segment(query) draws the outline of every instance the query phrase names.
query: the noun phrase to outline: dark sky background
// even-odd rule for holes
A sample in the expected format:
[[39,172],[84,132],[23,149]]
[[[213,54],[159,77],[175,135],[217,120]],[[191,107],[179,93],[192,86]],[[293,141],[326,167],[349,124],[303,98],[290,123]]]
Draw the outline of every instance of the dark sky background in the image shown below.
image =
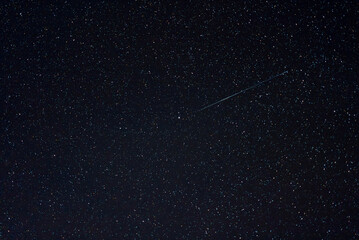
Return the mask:
[[[1,111],[0,148],[1,199],[0,239],[359,239],[359,233],[359,119],[359,56],[358,52],[359,6],[357,1],[316,1],[312,3],[297,1],[176,1],[169,3],[157,1],[106,2],[100,1],[41,3],[34,1],[4,0],[0,6],[1,75],[0,96]],[[197,112],[201,108],[285,71],[289,72],[210,108]]]

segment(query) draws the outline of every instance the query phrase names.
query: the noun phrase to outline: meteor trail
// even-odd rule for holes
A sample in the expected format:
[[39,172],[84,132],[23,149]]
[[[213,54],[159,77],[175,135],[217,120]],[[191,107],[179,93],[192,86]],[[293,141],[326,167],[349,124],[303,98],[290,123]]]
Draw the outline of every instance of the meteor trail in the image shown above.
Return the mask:
[[229,99],[247,91],[248,90],[255,88],[259,86],[276,78],[280,76],[284,75],[288,73],[288,71],[285,71],[270,78],[266,80],[258,83],[254,85],[240,91],[222,99],[218,101],[208,105],[198,110],[197,112],[199,112],[211,107]]

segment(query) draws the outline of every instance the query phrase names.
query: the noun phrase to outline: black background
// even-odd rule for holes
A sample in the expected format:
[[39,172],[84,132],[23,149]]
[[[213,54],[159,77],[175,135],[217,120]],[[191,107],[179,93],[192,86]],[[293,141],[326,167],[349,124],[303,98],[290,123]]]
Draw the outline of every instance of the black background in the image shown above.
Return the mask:
[[[5,1],[0,4],[1,16],[1,146],[1,205],[0,239],[355,239],[359,237],[359,210],[358,117],[359,111],[358,55],[359,4],[355,1],[316,1],[312,3],[293,1],[174,1],[170,3],[155,1],[110,2],[100,1],[42,3],[27,1]],[[285,71],[289,73],[198,113],[200,108]]]

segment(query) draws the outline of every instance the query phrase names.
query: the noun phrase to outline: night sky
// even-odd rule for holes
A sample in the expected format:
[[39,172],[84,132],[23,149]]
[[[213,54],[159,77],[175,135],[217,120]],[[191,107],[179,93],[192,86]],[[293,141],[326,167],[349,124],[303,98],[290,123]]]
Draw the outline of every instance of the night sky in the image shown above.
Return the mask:
[[[98,1],[42,3],[38,1],[3,0],[0,4],[1,81],[0,86],[0,239],[312,239],[359,239],[359,5],[357,1],[316,1],[312,3],[290,0],[277,3],[273,1],[132,1]],[[237,92],[241,93],[218,104],[199,110]]]

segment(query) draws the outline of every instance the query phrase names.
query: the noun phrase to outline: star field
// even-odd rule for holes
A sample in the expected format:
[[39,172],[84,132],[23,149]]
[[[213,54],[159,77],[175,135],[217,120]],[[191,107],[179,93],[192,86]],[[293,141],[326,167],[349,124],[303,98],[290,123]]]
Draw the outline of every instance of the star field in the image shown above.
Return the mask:
[[359,90],[358,53],[359,5],[354,1],[318,1],[306,4],[296,1],[271,2],[267,1],[146,1],[104,1],[43,3],[13,0],[0,3],[1,20],[0,151],[0,209],[0,239],[355,239],[359,238],[359,119]]

